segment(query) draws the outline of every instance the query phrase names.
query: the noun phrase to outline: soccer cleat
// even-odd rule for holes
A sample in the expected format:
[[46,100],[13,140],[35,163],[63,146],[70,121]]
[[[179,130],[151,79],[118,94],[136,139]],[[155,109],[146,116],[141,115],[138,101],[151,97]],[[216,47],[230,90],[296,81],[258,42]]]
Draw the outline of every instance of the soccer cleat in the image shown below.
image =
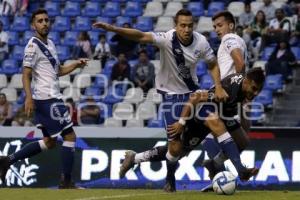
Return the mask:
[[253,176],[257,175],[259,171],[259,169],[254,167],[255,168],[245,168],[243,171],[239,172],[239,174],[240,180],[244,182],[247,181]]
[[3,184],[5,183],[6,174],[7,172],[10,167],[9,158],[6,156],[0,156],[0,177]]
[[127,173],[127,171],[134,167],[135,164],[134,161],[136,153],[137,152],[135,152],[131,150],[125,152],[125,159],[124,159],[120,168],[119,174],[120,178],[124,178],[126,173]]
[[163,189],[164,189],[164,191],[169,193],[176,192],[176,188],[175,175],[171,176],[170,176],[166,178],[166,183]]
[[201,189],[201,192],[213,192],[213,185],[211,183],[205,187]]
[[218,172],[216,168],[213,160],[209,159],[210,160],[204,160],[202,163],[202,167],[204,167],[208,170],[209,174],[209,178],[212,180],[216,174]]

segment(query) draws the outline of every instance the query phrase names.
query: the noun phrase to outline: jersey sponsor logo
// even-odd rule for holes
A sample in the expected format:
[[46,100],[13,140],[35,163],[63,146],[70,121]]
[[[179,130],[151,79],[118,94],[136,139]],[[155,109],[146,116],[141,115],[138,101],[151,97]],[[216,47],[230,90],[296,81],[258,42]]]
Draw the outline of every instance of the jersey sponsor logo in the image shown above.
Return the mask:
[[243,79],[243,76],[241,75],[236,75],[232,77],[231,78],[231,84],[235,83],[240,84]]

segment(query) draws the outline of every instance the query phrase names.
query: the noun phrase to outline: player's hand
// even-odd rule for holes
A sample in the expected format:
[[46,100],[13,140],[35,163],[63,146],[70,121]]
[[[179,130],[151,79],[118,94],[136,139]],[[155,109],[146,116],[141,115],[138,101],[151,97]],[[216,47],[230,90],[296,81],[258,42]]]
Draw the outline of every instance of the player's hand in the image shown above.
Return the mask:
[[167,129],[167,134],[171,136],[171,137],[175,137],[174,136],[182,133],[184,129],[184,126],[178,122],[177,122],[173,123],[174,124],[168,126]]
[[107,31],[112,31],[116,28],[112,25],[107,23],[101,22],[97,22],[92,25],[94,28],[99,28],[103,29]]
[[80,59],[76,61],[77,63],[76,64],[77,68],[82,68],[86,66],[88,61],[90,60],[88,59]]
[[27,98],[26,96],[25,103],[25,112],[28,118],[29,117],[30,117],[33,112],[34,108],[34,106],[33,99],[30,97]]
[[216,86],[215,93],[215,100],[218,102],[225,102],[228,98],[229,97],[227,93],[223,88],[224,87],[219,86],[217,88]]

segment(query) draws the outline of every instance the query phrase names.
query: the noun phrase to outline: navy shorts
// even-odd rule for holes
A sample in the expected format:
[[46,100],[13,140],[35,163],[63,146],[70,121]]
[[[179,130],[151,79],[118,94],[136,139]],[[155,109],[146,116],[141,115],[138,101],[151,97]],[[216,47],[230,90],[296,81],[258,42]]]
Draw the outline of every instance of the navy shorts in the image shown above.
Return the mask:
[[[187,93],[185,94],[176,94],[172,95],[168,94],[162,94],[163,98],[162,105],[162,109],[165,128],[167,128],[167,126],[172,124],[178,121],[181,115],[181,113],[185,103],[188,101],[190,94],[191,93]],[[175,137],[171,137],[167,134],[168,141],[171,141],[175,139]]]
[[73,124],[68,110],[64,103],[61,99],[50,99],[46,100],[34,100],[35,106],[35,115],[34,119],[36,126],[42,130],[44,137],[57,136],[57,135],[62,133],[62,131],[68,128],[72,127]]

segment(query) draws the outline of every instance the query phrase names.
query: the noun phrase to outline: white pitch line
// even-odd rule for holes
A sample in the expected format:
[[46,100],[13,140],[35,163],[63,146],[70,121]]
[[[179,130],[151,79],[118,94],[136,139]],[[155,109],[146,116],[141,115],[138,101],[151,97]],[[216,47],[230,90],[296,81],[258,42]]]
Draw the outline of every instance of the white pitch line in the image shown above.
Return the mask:
[[[94,200],[111,199],[119,199],[131,197],[142,196],[152,196],[155,194],[151,193],[142,193],[140,194],[132,194],[116,195],[109,196],[93,197],[88,197],[84,198],[72,199],[75,200]],[[166,195],[169,193],[157,193],[154,195]]]

